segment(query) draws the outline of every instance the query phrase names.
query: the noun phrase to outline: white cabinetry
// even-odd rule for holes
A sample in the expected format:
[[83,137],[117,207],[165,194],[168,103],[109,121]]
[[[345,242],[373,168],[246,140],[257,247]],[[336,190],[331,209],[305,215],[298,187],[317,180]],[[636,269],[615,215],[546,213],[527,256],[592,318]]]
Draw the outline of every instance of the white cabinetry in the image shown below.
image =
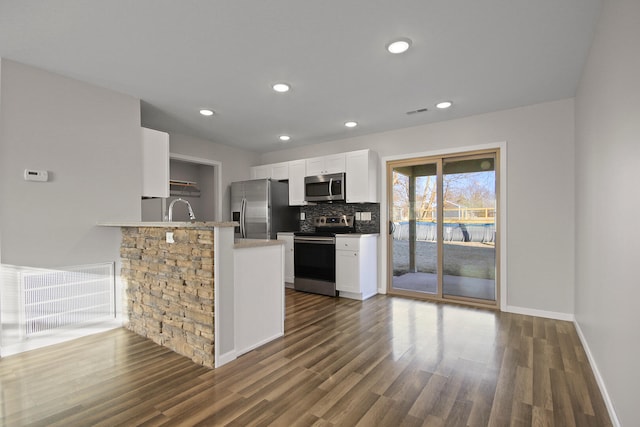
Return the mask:
[[[233,274],[232,278],[233,284],[232,308],[233,314],[231,325],[220,324],[217,328],[231,327],[234,332],[234,356],[241,355],[274,339],[284,334],[284,279],[282,275],[283,265],[283,245],[239,248],[234,248],[232,258]],[[231,308],[220,303],[215,308],[216,315],[219,310],[227,313]],[[219,279],[216,270],[216,284]],[[229,266],[225,264],[219,271]]]
[[260,165],[262,166],[257,166],[251,167],[250,172],[251,179],[259,179],[270,178],[271,173],[271,169],[270,165]]
[[169,134],[167,133],[145,128],[142,128],[142,197],[169,197]]
[[326,156],[307,159],[306,162],[306,176],[311,176],[325,174],[345,172],[345,156],[344,152],[339,154]]
[[304,179],[306,175],[306,160],[298,160],[289,162],[289,206],[299,206],[306,205],[304,198]]
[[373,151],[367,149],[325,156],[251,167],[251,179],[271,178],[277,180],[289,180],[289,205],[294,206],[301,206],[307,204],[304,199],[304,177],[309,176],[346,172],[346,203],[378,203],[377,189],[378,179],[378,155]]
[[346,153],[346,203],[378,203],[377,190],[378,166],[377,153],[367,149]]
[[281,232],[277,234],[277,239],[285,242],[284,249],[284,270],[285,282],[292,285],[294,281],[294,241],[293,243],[294,236],[292,232]]
[[377,235],[338,235],[336,238],[336,289],[340,292],[339,296],[360,300],[364,300],[376,294],[377,292]]
[[276,180],[289,180],[289,162],[283,162],[281,163],[263,165],[251,167],[251,179],[259,179],[270,178]]
[[282,162],[284,163],[279,163],[271,165],[271,178],[275,180],[289,180],[289,162]]

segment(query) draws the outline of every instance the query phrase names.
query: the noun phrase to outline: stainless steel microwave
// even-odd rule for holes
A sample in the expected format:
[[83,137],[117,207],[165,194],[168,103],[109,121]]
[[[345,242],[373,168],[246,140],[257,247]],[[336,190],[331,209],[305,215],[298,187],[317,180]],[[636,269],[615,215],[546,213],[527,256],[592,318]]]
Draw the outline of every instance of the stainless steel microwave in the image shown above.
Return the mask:
[[345,191],[345,173],[336,173],[334,174],[329,174],[305,177],[305,201],[316,202],[345,201],[346,194]]

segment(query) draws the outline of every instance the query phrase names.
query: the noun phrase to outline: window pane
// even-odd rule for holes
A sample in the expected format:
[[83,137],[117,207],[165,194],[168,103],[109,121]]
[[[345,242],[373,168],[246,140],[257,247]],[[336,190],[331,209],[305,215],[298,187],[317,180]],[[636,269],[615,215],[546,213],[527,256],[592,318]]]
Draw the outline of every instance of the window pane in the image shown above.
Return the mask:
[[394,227],[393,240],[393,281],[392,285],[394,289],[414,291],[432,294],[438,294],[437,231],[437,163],[428,163],[409,166],[396,167],[393,171],[393,211],[391,215]]
[[495,267],[496,263],[495,239],[496,233],[496,202],[495,159],[492,155],[487,157],[457,160],[445,160],[443,167],[443,295],[467,297],[495,301],[496,295]]

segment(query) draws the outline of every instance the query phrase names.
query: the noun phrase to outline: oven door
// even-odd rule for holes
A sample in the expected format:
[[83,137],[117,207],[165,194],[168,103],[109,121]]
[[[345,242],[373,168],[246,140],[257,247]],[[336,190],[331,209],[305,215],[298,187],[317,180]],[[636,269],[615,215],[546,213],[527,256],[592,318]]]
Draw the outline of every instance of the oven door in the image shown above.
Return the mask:
[[302,237],[294,236],[294,289],[302,291],[334,296],[336,295],[335,284],[335,238],[331,237]]

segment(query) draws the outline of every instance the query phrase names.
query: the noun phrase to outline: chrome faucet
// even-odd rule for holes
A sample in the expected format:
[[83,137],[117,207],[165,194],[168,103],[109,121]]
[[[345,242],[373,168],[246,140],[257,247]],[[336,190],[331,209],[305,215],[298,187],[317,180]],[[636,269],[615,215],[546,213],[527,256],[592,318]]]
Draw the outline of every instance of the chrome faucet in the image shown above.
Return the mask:
[[174,199],[170,204],[168,210],[168,214],[167,219],[168,221],[172,221],[173,211],[174,204],[177,202],[182,202],[186,204],[188,209],[190,219],[192,221],[196,220],[194,212],[189,202],[188,201],[181,198],[177,198],[179,199]]

